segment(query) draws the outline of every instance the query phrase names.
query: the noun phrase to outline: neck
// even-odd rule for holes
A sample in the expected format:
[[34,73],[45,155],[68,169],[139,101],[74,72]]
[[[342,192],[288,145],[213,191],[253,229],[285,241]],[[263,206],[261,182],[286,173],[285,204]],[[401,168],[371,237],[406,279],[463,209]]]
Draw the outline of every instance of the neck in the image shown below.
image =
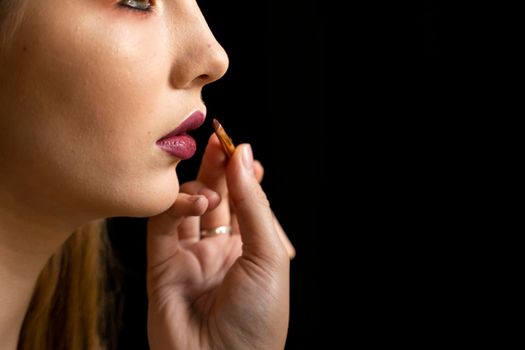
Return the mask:
[[0,349],[16,349],[21,326],[31,298],[38,276],[49,259],[61,246],[70,235],[83,221],[76,219],[68,213],[57,215],[36,210],[7,201],[6,197],[0,196],[0,334]]

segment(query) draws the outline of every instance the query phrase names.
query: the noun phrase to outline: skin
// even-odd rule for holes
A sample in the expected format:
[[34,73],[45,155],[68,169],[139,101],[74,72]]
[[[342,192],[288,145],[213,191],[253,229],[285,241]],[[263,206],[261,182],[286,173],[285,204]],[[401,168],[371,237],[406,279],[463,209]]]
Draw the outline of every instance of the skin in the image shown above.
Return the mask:
[[[154,142],[176,127],[195,109],[206,110],[200,94],[204,86],[220,78],[227,70],[228,58],[211,33],[195,1],[191,0],[156,1],[154,13],[146,14],[115,6],[116,0],[70,0],[53,7],[44,1],[27,1],[18,26],[0,52],[0,265],[0,349],[16,349],[19,331],[37,277],[46,262],[76,227],[94,219],[116,216],[151,217],[148,224],[148,286],[149,304],[148,331],[151,349],[282,349],[286,338],[288,319],[289,257],[294,251],[270,209],[265,195],[259,184],[263,172],[260,163],[254,162],[249,145],[240,145],[231,159],[227,161],[215,136],[210,137],[197,180],[180,186],[175,171],[179,161],[158,148]],[[232,235],[199,239],[200,229],[230,224],[234,227]]]

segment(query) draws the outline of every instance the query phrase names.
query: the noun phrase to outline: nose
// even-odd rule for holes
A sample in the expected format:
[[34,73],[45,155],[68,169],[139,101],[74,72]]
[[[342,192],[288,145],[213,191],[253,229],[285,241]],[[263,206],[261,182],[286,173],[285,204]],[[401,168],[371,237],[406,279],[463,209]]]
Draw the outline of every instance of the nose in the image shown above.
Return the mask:
[[195,87],[201,87],[219,79],[225,74],[228,68],[229,62],[228,56],[223,48],[218,42],[212,33],[201,12],[197,7],[183,20],[180,12],[178,18],[182,20],[177,22],[173,31],[174,35],[174,61],[171,69],[170,80],[172,86],[177,89],[189,89]]

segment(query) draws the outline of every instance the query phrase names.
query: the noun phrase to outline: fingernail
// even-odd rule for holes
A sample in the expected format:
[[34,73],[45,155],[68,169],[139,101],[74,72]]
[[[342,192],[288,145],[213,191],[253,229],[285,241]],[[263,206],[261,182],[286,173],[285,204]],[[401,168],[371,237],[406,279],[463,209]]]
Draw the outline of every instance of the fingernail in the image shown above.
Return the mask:
[[248,143],[243,149],[242,159],[244,168],[250,172],[253,176],[253,155],[251,146]]

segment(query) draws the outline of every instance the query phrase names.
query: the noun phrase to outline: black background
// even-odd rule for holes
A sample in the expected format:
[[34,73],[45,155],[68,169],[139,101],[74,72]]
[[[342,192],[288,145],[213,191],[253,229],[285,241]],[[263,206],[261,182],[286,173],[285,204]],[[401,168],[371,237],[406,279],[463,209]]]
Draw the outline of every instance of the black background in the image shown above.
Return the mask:
[[422,35],[420,39],[422,43],[421,47],[423,48],[423,52],[426,57],[438,57],[441,53],[443,43],[439,35],[441,28],[441,23],[442,15],[440,7],[436,1],[428,0],[423,1],[423,10],[418,14],[417,23],[420,29],[419,31]]
[[[247,142],[252,145],[255,157],[261,161],[265,168],[263,184],[274,210],[297,250],[297,256],[291,263],[291,319],[286,349],[306,349],[319,343],[321,322],[320,311],[321,305],[320,254],[327,239],[320,230],[320,211],[325,204],[321,199],[321,181],[324,169],[322,156],[328,147],[323,137],[325,118],[323,114],[324,96],[323,72],[324,68],[323,31],[323,15],[320,6],[312,1],[218,1],[206,0],[199,4],[214,34],[229,54],[230,67],[225,77],[204,89],[203,97],[208,109],[207,123],[193,134],[198,140],[197,156],[179,165],[177,172],[181,183],[194,179],[207,138],[212,133],[211,118],[218,118],[236,143]],[[145,219],[127,218],[112,218],[108,224],[111,242],[122,267],[122,288],[123,316],[118,345],[120,349],[147,349],[146,318],[147,299],[145,286],[146,246]]]

